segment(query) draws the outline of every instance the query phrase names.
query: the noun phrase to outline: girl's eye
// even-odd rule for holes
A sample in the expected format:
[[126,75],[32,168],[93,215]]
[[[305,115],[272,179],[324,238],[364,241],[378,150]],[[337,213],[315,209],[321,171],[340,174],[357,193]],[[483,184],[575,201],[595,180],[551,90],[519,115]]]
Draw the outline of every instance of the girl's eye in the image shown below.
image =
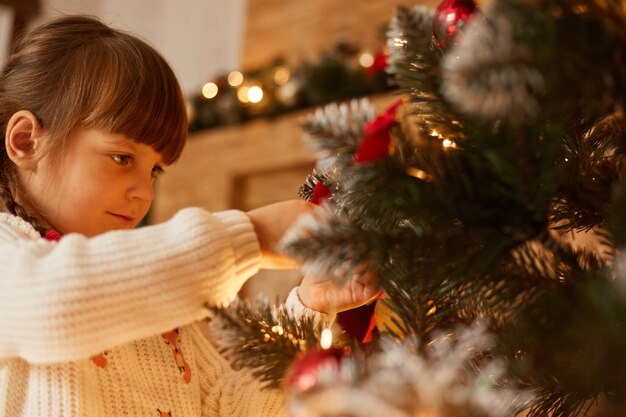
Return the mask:
[[115,162],[121,165],[127,165],[131,162],[132,158],[132,156],[131,155],[123,154],[112,154],[111,157]]
[[155,178],[163,174],[164,174],[165,170],[162,167],[158,166],[154,166],[152,170],[152,177]]

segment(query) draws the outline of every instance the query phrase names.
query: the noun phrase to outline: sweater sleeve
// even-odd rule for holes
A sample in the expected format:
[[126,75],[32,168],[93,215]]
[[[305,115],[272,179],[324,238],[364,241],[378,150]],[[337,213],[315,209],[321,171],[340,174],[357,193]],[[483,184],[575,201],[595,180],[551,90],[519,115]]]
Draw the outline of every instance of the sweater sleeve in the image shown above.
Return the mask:
[[55,363],[82,359],[110,348],[196,321],[207,314],[203,304],[224,304],[231,301],[247,278],[259,270],[260,250],[252,224],[244,212],[230,211],[212,214],[198,208],[184,209],[164,224],[129,230],[113,231],[91,238],[76,234],[65,235],[59,243],[37,238],[22,219],[4,214],[0,217],[0,358],[20,357],[31,363]]
[[290,291],[286,300],[285,301],[285,307],[290,310],[295,318],[299,318],[305,316],[313,316],[316,322],[322,321],[324,323],[328,324],[334,322],[334,315],[319,312],[310,308],[303,304],[299,297],[298,292],[299,286],[296,286]]

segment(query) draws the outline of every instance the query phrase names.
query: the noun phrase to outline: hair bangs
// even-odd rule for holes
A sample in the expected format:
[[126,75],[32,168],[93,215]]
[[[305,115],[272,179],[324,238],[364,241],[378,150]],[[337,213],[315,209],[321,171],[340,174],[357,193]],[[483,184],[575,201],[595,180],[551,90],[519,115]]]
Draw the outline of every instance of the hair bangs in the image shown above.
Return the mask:
[[111,38],[90,52],[99,56],[93,62],[102,63],[96,68],[91,68],[89,76],[83,91],[88,93],[85,116],[81,124],[85,127],[98,128],[112,133],[121,134],[132,140],[150,146],[163,157],[163,161],[168,165],[174,162],[180,157],[187,138],[188,124],[185,100],[175,75],[163,58],[144,42],[129,34],[120,34],[124,39]]

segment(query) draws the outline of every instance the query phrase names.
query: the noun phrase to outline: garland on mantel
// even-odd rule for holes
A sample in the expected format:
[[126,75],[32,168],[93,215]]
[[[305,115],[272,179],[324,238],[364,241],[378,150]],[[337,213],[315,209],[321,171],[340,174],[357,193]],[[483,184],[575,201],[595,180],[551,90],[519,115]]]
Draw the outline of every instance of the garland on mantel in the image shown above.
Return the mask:
[[349,43],[339,41],[332,50],[323,52],[315,62],[304,61],[295,66],[290,66],[284,58],[277,58],[264,67],[245,72],[234,71],[220,75],[210,82],[206,83],[198,93],[190,99],[190,132],[198,131],[225,125],[242,123],[255,118],[270,117],[303,108],[318,106],[328,103],[393,90],[384,71],[387,64],[386,54],[382,49],[375,54],[364,51]]

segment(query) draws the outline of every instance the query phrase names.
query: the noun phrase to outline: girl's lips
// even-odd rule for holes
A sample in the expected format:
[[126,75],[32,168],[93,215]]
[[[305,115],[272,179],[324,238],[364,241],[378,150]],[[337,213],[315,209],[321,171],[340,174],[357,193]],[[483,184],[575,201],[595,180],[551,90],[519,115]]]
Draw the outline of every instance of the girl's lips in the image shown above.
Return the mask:
[[127,222],[131,222],[133,221],[133,217],[109,212],[109,214],[110,214],[116,218]]

